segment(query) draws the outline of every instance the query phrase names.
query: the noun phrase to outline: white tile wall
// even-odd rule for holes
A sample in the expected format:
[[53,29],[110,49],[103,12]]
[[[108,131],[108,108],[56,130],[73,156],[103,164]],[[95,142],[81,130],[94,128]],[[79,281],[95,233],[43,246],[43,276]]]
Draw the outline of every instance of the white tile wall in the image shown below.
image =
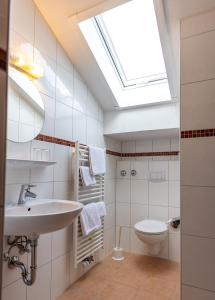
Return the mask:
[[[45,76],[35,82],[45,103],[45,122],[41,133],[47,135],[69,140],[78,140],[82,143],[87,143],[98,146],[104,145],[103,134],[103,111],[74,67],[36,7],[32,0],[21,1],[17,0],[11,0],[11,23],[10,50],[19,49],[26,55],[44,68]],[[39,238],[38,255],[38,276],[35,286],[27,288],[20,279],[20,272],[16,270],[9,270],[4,263],[3,300],[15,299],[19,300],[50,299],[54,300],[74,281],[86,271],[82,268],[74,269],[72,259],[72,226],[51,234],[43,235]],[[56,165],[45,168],[23,169],[7,169],[6,203],[17,202],[21,183],[32,183],[38,186],[33,190],[40,197],[64,199],[73,199],[72,166],[72,151],[70,147],[37,141],[26,143],[18,143],[8,142],[7,153],[8,157],[20,159],[33,159],[33,148],[42,148],[49,149],[51,160],[56,160]],[[112,156],[107,156],[107,169],[106,184],[108,190],[105,196],[108,214],[104,235],[105,241],[104,255],[108,255],[112,250],[115,244],[115,192],[116,158]],[[117,150],[122,146],[119,142],[109,139],[108,149]],[[27,257],[22,259],[27,262]]]
[[[104,255],[108,255],[113,252],[112,251],[116,244],[116,167],[117,157],[111,155],[107,155],[106,158],[106,164],[107,170],[106,168],[105,183],[105,200],[107,211],[107,215],[105,218],[105,226],[104,245],[105,243]],[[107,149],[114,151],[116,151],[121,147],[121,143],[115,140],[106,137],[104,142]],[[100,114],[100,118],[102,118],[101,115],[101,111]]]
[[91,117],[87,117],[87,144],[92,146],[96,146],[98,142],[97,132],[98,124],[99,124],[97,120]]
[[131,224],[130,224],[133,228],[136,223],[148,218],[148,205],[137,204],[135,203],[131,205]]
[[73,109],[69,106],[56,101],[56,105],[55,122],[55,137],[64,139],[69,141],[73,139],[73,127],[72,129],[73,123]]
[[215,10],[210,10],[202,14],[199,14],[194,17],[192,17],[192,16],[183,20],[183,22],[181,22],[181,38],[187,38],[192,36],[193,35],[201,34],[215,29],[214,18],[215,14]]
[[141,254],[146,253],[146,245],[140,241],[137,237],[135,232],[133,228],[130,228],[130,250],[132,253]]
[[[170,218],[175,217],[180,215],[180,182],[179,159],[172,161],[172,157],[162,158],[157,162],[155,157],[153,157],[153,162],[149,156],[144,160],[140,157],[138,161],[130,158],[123,160],[117,160],[117,167],[116,194],[116,240],[118,236],[119,225],[123,226],[122,231],[123,229],[122,247],[134,253],[138,253],[142,254],[146,253],[146,248],[143,243],[139,241],[135,234],[133,227],[139,221],[150,218],[166,221]],[[143,141],[127,142],[122,142],[122,150],[129,152],[136,147],[136,152],[159,151],[179,151],[179,142],[177,138],[171,138],[173,139],[146,140],[146,146]],[[180,233],[177,231],[170,230],[168,238],[164,244],[164,247],[160,254],[161,257],[176,261],[180,261]],[[152,182],[149,180],[150,176],[150,172],[164,172],[166,180],[162,182]],[[136,176],[130,176],[132,168],[137,171]],[[126,170],[126,176],[121,176],[121,170]]]
[[137,139],[136,144],[136,151],[137,153],[146,152],[152,152],[153,145],[153,141],[151,140],[142,140],[138,141]]
[[153,151],[161,152],[164,151],[170,151],[170,139],[156,139],[154,140],[153,141]]
[[106,204],[109,204],[115,202],[116,185],[115,179],[111,179],[107,178],[105,180],[105,200]]
[[131,161],[131,165],[130,168],[131,170],[135,170],[136,171],[136,175],[134,176],[133,177],[131,173],[131,179],[133,180],[142,179],[146,179],[144,180],[148,179],[149,167],[148,161],[143,162],[135,161]]
[[73,131],[73,137],[74,141],[78,140],[81,143],[86,144],[86,137],[87,125],[86,120],[87,120],[85,115],[79,111],[75,109],[73,109],[73,127],[72,125]]
[[107,149],[111,149],[113,151],[120,152],[121,154],[121,142],[115,139],[111,138],[107,136],[105,137],[106,147]]
[[148,180],[132,180],[131,183],[131,202],[133,203],[145,205],[148,205],[149,197],[149,187]]
[[[43,234],[45,235],[41,235],[39,240],[38,243],[38,258],[37,263],[38,267],[40,267],[50,262],[52,258],[52,234]],[[30,260],[30,257],[29,258]]]
[[[25,0],[20,3],[19,1],[14,1],[11,6],[11,11],[10,22],[11,22],[10,26],[17,29],[15,30],[22,35],[28,41],[33,44],[34,40],[34,27],[35,9],[35,5],[32,1],[26,0]],[[24,12],[28,12],[27,14]],[[28,24],[28,26],[25,25]]]
[[72,161],[71,159],[72,151],[70,147],[69,147],[56,144],[54,146],[54,161],[57,161],[57,164],[54,165],[54,181],[70,181],[72,177]]
[[45,110],[45,118],[43,127],[41,131],[41,133],[49,136],[54,136],[55,130],[55,108],[56,104],[53,98],[47,96],[42,94],[42,98],[44,102]]
[[99,111],[98,108],[98,104],[90,91],[88,91],[87,96],[87,103],[86,108],[88,116],[91,116],[93,118],[98,119],[98,115]]
[[192,300],[190,299],[200,300],[204,299],[205,300],[213,300],[215,297],[215,293],[213,292],[208,291],[194,287],[183,285],[182,290],[182,299],[185,300]]
[[168,181],[164,181],[166,182],[149,182],[149,205],[166,206],[168,206]]
[[[102,131],[103,113],[101,108],[75,69],[59,44],[41,15],[31,0],[25,0],[20,4],[18,0],[12,0],[11,35],[11,48],[23,48],[23,44],[29,44],[24,50],[28,56],[34,58],[35,62],[42,65],[46,76],[35,82],[44,100],[46,113],[45,122],[41,133],[65,139],[78,140],[83,143],[100,146],[105,143],[107,148],[114,151],[124,152],[166,151],[179,149],[177,139],[135,141],[122,143],[108,137],[103,141]],[[105,255],[110,253],[115,244],[115,238],[118,234],[119,225],[123,225],[122,246],[127,250],[142,253],[144,245],[136,239],[131,225],[143,217],[154,216],[167,220],[169,211],[167,207],[155,205],[148,206],[149,199],[148,190],[148,170],[164,168],[168,174],[168,162],[153,162],[149,167],[148,162],[149,158],[140,164],[136,162],[123,161],[121,166],[116,168],[117,157],[107,155],[107,172],[105,180],[106,189],[105,198],[108,214],[105,224]],[[39,241],[38,262],[39,267],[38,271],[39,279],[34,287],[26,289],[21,280],[19,280],[20,274],[15,271],[8,270],[5,265],[3,299],[8,300],[15,298],[19,300],[28,299],[55,299],[76,279],[86,271],[82,269],[74,270],[72,262],[72,237],[71,226],[58,232],[42,236]],[[25,158],[32,158],[32,147],[48,147],[53,158],[57,163],[54,167],[15,171],[8,170],[6,196],[6,202],[16,202],[21,183],[34,182],[39,186],[35,190],[40,197],[54,197],[64,199],[73,199],[71,168],[71,148],[59,145],[49,145],[43,142],[32,141],[32,143],[16,144],[8,141],[8,157]],[[129,194],[121,193],[116,186],[115,178],[125,188],[125,183],[129,181]],[[131,167],[137,169],[137,180],[130,181],[130,173]],[[122,166],[128,174],[122,178],[119,171]],[[174,250],[176,238],[172,232],[171,246]],[[172,202],[173,207],[175,203],[180,204],[178,199],[174,194]],[[179,255],[175,252],[171,257],[177,260]],[[117,196],[117,204],[115,210],[115,192]],[[172,179],[174,183],[179,179]]]
[[21,279],[13,283],[9,286],[4,288],[2,292],[2,298],[3,300],[16,299],[26,299],[26,286],[24,286],[22,281]]
[[116,234],[115,230],[115,226],[112,226],[112,227],[105,230],[104,241],[104,256],[110,255],[111,254],[113,249],[115,246],[116,241],[115,240]]
[[54,61],[56,58],[57,43],[56,39],[51,30],[47,25],[47,24],[45,20],[37,8],[35,15],[35,31],[34,35],[35,41],[35,46],[39,51],[46,52]]
[[116,203],[120,203],[121,202],[126,203],[130,203],[130,180],[126,179],[117,179],[116,184]]
[[[184,130],[189,129],[189,130],[201,128],[214,128],[215,126],[214,114],[213,114],[215,107],[215,102],[214,98],[215,90],[215,79],[211,80],[198,82],[192,83],[194,84],[183,85],[181,89],[181,129]],[[192,115],[192,118],[189,117]]]
[[104,223],[105,230],[113,227],[114,225],[115,227],[115,203],[108,203],[106,208],[107,212],[107,216],[105,218],[105,225]]
[[167,181],[168,179],[169,173],[168,169],[169,163],[168,165],[168,161],[158,161],[154,162],[150,162],[149,165],[149,173],[152,172],[152,173],[155,172],[164,172],[165,178]]
[[[214,266],[214,259],[213,254],[215,249],[214,238],[214,198],[215,192],[214,169],[215,165],[214,154],[214,137],[203,137],[205,138],[181,139],[181,201],[182,205],[181,209],[182,219],[182,300],[210,299],[215,299]],[[214,97],[215,93],[213,84],[215,76],[215,66],[213,56],[215,45],[215,22],[214,20],[215,10],[211,10],[204,13],[189,17],[181,21],[181,126],[182,130],[186,130],[214,128],[214,119],[213,115],[214,105]]]
[[179,138],[171,138],[170,141],[170,151],[179,151],[180,149],[180,142]]
[[127,142],[122,142],[122,152],[125,153],[134,153],[136,152],[136,148],[135,141],[125,141]]
[[38,269],[37,279],[34,285],[30,287],[27,287],[27,299],[35,300],[40,299],[50,299],[51,293],[51,264],[47,264]]
[[[193,35],[192,37],[181,40],[181,57],[184,57],[181,61],[181,83],[183,84],[187,83],[207,80],[215,77],[215,64],[213,59],[213,55],[215,47],[215,29],[202,34]],[[197,51],[193,51],[194,48]]]
[[130,204],[126,203],[117,203],[116,206],[116,226],[130,226]]
[[73,67],[70,62],[68,64],[67,68],[61,65],[62,64],[57,64],[56,84],[56,97],[57,101],[61,102],[68,106],[73,107],[74,89],[74,76]]
[[187,284],[193,286],[208,290],[215,291],[215,264],[214,259],[215,243],[214,239],[211,239],[193,236],[183,235],[182,238],[182,262],[183,260],[182,269],[182,282]]
[[169,259],[175,261],[179,261],[179,260],[181,253],[181,242],[180,233],[171,233],[170,231],[169,238]]
[[149,206],[149,218],[152,219],[163,221],[164,221],[164,222],[168,220],[168,207],[163,206],[159,206],[157,205],[155,206]]
[[36,81],[35,80],[35,85],[36,85],[40,92],[50,97],[54,98],[55,96],[56,73],[56,62],[52,57],[51,59],[47,53],[45,53],[41,52],[35,48],[34,49],[34,63],[39,65],[43,68],[44,74],[44,76]]
[[[214,219],[215,203],[214,199],[215,193],[215,187],[197,187],[183,186],[181,190],[182,198],[181,204],[183,213],[182,233],[187,234],[185,233],[199,236],[211,238],[215,238],[215,217]],[[192,210],[192,218],[190,215],[190,210],[193,206],[194,203],[195,207]]]
[[84,113],[86,112],[87,94],[87,89],[85,85],[81,80],[79,76],[76,76],[77,72],[75,73],[74,82],[74,108]]
[[181,143],[181,160],[183,167],[181,170],[181,179],[183,185],[204,186],[215,186],[215,158],[214,154],[215,150],[215,140],[213,136],[208,138],[188,139],[183,139]]
[[70,283],[70,254],[68,253],[64,255],[59,257],[52,261],[52,272],[51,279],[52,277],[51,288],[51,299],[55,299],[61,295],[68,287]]
[[[116,169],[117,175],[117,179],[121,179],[125,180],[126,179],[130,179],[130,161],[121,161],[117,163],[117,171]],[[122,175],[121,171],[125,171],[123,175]]]
[[180,181],[169,181],[169,205],[172,207],[180,207]]
[[72,238],[73,230],[72,226],[69,226],[53,233],[52,238],[52,259],[54,259],[63,255],[72,250]]

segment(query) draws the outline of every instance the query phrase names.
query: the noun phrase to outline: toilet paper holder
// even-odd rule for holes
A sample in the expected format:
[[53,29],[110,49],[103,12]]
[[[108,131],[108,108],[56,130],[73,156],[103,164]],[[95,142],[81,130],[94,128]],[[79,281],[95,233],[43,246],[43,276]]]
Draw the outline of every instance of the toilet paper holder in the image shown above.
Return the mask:
[[179,227],[181,222],[180,217],[176,217],[172,218],[166,222],[166,223],[172,227],[172,228],[177,229],[179,228],[177,227]]

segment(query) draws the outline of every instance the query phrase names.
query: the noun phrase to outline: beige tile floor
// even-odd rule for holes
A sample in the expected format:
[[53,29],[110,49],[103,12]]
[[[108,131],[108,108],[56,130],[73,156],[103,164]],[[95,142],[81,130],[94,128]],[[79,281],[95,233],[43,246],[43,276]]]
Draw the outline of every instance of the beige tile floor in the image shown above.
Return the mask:
[[162,259],[126,253],[125,256],[125,260],[121,262],[114,261],[108,256],[103,262],[97,265],[70,287],[58,300],[141,300],[180,300],[180,294],[179,288],[180,284],[180,271],[179,264]]

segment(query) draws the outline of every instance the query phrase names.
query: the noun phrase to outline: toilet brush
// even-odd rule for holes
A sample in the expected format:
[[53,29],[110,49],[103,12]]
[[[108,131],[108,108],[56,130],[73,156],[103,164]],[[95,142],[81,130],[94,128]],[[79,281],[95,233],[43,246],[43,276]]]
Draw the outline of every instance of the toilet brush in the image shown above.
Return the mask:
[[114,249],[113,250],[113,254],[112,258],[113,260],[117,260],[120,261],[124,259],[123,254],[123,249],[120,247],[121,243],[122,227],[121,225],[119,229],[119,234],[118,243]]

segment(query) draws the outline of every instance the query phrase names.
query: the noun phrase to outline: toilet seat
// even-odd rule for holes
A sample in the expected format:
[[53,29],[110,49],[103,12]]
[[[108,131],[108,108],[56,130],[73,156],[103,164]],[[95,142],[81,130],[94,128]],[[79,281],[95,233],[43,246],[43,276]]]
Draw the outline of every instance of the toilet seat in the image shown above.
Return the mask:
[[141,222],[136,223],[134,227],[136,231],[143,234],[154,235],[158,235],[166,232],[168,228],[167,227],[166,223],[165,223],[161,221],[156,220],[152,220],[146,219],[148,220],[139,221]]

